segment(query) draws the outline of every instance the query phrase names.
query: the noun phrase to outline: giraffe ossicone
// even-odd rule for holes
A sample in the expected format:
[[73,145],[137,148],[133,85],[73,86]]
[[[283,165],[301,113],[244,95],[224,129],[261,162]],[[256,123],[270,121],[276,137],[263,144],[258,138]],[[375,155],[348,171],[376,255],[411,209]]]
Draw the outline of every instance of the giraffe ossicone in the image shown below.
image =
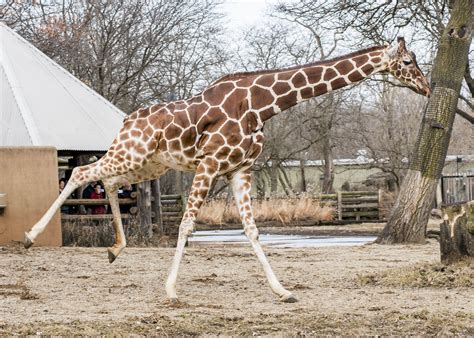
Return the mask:
[[31,246],[36,238],[44,229],[54,214],[70,194],[80,186],[92,181],[103,181],[111,205],[115,235],[115,244],[108,249],[109,262],[113,262],[126,245],[116,191],[123,185],[158,178],[170,169],[196,172],[180,226],[176,251],[166,285],[167,296],[172,300],[176,300],[176,281],[187,238],[193,231],[195,219],[213,181],[220,176],[230,179],[237,206],[245,232],[263,268],[272,290],[283,301],[291,302],[296,300],[293,294],[283,287],[273,272],[258,239],[258,232],[252,212],[250,199],[251,167],[261,152],[264,140],[263,125],[271,117],[303,101],[360,81],[372,74],[383,72],[391,74],[416,92],[430,96],[430,88],[427,80],[417,65],[415,55],[407,51],[403,37],[393,46],[377,46],[332,59],[289,68],[230,74],[216,81],[201,93],[185,100],[159,104],[137,110],[125,119],[122,128],[106,154],[95,163],[75,168],[69,181],[61,194],[44,215],[25,236],[25,247]]

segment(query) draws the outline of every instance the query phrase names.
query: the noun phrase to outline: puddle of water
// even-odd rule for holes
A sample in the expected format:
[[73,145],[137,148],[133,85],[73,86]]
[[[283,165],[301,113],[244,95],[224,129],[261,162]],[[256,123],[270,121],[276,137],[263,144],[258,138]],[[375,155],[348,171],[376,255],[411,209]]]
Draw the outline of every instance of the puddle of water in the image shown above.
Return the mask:
[[[313,247],[342,246],[356,246],[365,244],[373,241],[377,238],[374,236],[313,236],[291,235],[267,235],[263,234],[259,236],[260,242],[264,245],[273,247],[288,248]],[[250,243],[242,230],[216,230],[214,231],[196,231],[189,239],[190,245],[223,244],[241,245]]]

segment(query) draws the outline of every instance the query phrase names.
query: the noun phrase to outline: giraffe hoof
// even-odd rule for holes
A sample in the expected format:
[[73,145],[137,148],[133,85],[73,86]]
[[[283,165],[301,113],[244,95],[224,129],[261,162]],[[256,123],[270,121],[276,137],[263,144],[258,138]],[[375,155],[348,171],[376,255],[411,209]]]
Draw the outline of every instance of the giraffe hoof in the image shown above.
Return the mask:
[[292,294],[290,294],[286,296],[282,296],[280,299],[280,301],[287,303],[293,303],[298,302],[298,299]]
[[169,307],[174,308],[182,308],[189,307],[189,304],[185,302],[181,301],[177,298],[168,298],[167,302]]
[[31,247],[34,243],[30,238],[28,235],[29,234],[25,232],[24,241],[24,247],[27,249]]
[[113,253],[111,248],[108,248],[107,251],[108,251],[108,255],[109,263],[113,263],[117,257],[117,256]]

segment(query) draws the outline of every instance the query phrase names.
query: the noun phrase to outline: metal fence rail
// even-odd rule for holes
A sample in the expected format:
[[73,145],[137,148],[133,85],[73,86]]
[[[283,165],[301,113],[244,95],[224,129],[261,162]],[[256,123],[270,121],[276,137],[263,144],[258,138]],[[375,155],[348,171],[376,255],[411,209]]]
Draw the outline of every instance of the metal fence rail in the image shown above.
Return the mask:
[[441,181],[442,201],[445,204],[461,203],[469,201],[474,200],[474,175],[457,175],[445,175],[441,177]]

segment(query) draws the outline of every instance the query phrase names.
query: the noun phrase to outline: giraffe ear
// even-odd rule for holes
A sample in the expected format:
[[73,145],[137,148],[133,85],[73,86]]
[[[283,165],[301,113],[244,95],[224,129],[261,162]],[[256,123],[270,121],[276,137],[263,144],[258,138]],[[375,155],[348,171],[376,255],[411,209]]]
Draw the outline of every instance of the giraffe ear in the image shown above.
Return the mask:
[[398,45],[396,44],[393,46],[388,46],[386,50],[387,51],[387,55],[391,58],[395,58],[397,54],[398,50]]
[[406,51],[406,46],[405,41],[403,37],[399,37],[397,38],[398,46],[398,53],[401,54]]

